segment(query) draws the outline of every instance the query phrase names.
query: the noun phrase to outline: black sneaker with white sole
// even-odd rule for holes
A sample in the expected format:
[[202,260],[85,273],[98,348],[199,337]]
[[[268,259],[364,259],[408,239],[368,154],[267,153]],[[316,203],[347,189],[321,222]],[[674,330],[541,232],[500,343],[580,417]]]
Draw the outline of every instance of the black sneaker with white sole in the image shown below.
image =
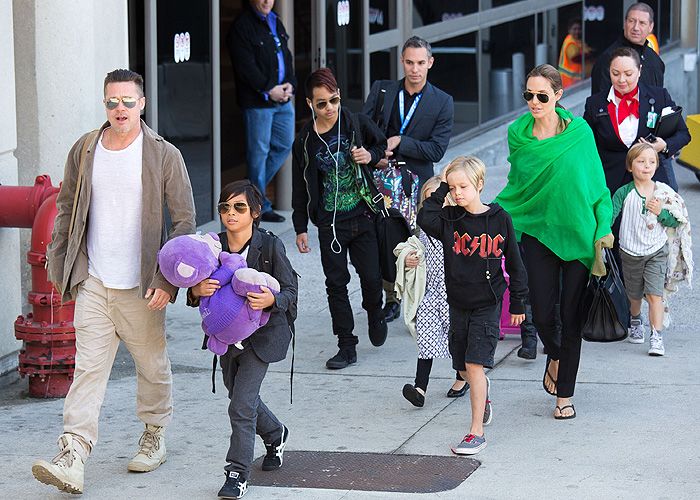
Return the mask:
[[282,436],[272,444],[265,444],[267,452],[262,463],[262,470],[269,471],[278,469],[282,466],[284,449],[289,436],[289,432],[285,425],[283,428]]
[[218,498],[231,499],[239,499],[243,497],[247,491],[247,479],[240,476],[240,472],[227,471],[225,484],[222,487],[218,493]]

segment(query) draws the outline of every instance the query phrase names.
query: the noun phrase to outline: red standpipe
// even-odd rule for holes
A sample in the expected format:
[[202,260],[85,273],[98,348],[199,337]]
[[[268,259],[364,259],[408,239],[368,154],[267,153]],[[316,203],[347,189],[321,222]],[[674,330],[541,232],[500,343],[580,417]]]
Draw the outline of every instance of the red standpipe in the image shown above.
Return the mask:
[[73,324],[74,302],[61,303],[61,298],[47,278],[46,264],[46,249],[50,241],[57,212],[56,203],[59,188],[53,186],[48,175],[37,176],[34,187],[0,186],[0,227],[32,227],[31,248],[27,255],[27,261],[32,267],[32,289],[27,298],[33,311],[25,316],[19,316],[15,322],[15,337],[24,343],[19,355],[19,372],[22,377],[29,376],[29,393],[30,397],[45,398],[65,397],[72,382],[75,359],[75,332]]

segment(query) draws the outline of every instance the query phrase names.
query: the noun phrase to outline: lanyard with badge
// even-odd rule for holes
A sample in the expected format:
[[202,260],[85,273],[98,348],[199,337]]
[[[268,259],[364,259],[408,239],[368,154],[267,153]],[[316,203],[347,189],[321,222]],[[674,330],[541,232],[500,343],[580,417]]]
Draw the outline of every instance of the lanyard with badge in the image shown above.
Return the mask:
[[399,131],[399,135],[403,135],[422,97],[422,92],[419,92],[416,96],[407,114],[405,116],[404,107],[404,90],[399,91],[399,115],[401,123],[401,126]]

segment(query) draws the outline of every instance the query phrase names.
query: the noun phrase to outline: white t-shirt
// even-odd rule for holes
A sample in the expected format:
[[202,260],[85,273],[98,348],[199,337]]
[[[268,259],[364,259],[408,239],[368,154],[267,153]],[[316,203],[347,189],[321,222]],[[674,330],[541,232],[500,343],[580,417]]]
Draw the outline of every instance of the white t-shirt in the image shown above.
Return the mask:
[[103,136],[100,137],[95,153],[92,180],[92,187],[87,228],[88,273],[101,280],[106,288],[121,289],[130,289],[139,285],[141,276],[142,180],[142,166],[143,132],[125,149],[117,151],[107,150],[102,144]]
[[619,240],[620,248],[630,255],[637,256],[646,256],[654,254],[666,244],[667,234],[664,226],[659,221],[655,214],[645,208],[646,198],[640,195],[634,187],[625,198],[622,210],[622,215],[619,233]]

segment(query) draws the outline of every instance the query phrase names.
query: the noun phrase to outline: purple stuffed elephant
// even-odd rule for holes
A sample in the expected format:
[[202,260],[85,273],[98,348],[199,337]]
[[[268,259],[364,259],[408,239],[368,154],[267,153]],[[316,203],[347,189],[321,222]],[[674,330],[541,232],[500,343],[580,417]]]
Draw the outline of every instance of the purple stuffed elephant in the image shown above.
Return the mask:
[[279,282],[273,277],[267,274],[248,267],[244,258],[237,254],[230,254],[222,251],[220,255],[221,266],[209,277],[219,281],[220,287],[211,297],[201,297],[199,308],[202,318],[202,328],[208,336],[207,347],[216,354],[221,355],[226,353],[229,345],[235,344],[247,338],[268,321],[271,313],[261,310],[255,310],[250,307],[247,298],[247,292],[261,293],[260,286],[267,286],[274,295],[280,292]]
[[160,270],[167,281],[179,288],[190,288],[210,276],[219,266],[219,257],[222,247],[217,233],[210,232],[204,235],[196,234],[179,236],[168,241],[161,249],[158,254],[158,261]]

